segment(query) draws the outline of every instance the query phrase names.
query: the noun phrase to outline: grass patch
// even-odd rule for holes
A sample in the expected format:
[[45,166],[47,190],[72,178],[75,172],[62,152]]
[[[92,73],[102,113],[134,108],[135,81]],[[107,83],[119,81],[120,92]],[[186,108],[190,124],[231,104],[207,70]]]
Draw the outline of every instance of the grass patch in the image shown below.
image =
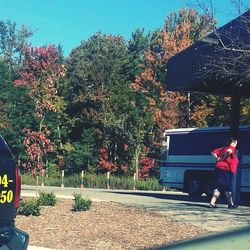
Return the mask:
[[[111,189],[116,189],[133,190],[134,188],[137,190],[161,191],[163,187],[158,183],[158,179],[154,178],[141,179],[134,181],[134,177],[124,177],[110,176],[109,183],[105,174],[99,175],[92,174],[87,173],[84,176],[82,181],[80,175],[74,174],[76,175],[65,176],[63,182],[65,187],[80,187],[81,183],[82,183],[84,187],[89,188],[96,188],[103,189],[107,188],[108,183]],[[43,180],[45,186],[53,186],[60,187],[62,182],[62,178],[50,177],[44,177]],[[36,178],[35,178],[28,174],[22,175],[22,184],[32,185],[36,185]],[[42,180],[39,176],[39,185],[41,185]]]

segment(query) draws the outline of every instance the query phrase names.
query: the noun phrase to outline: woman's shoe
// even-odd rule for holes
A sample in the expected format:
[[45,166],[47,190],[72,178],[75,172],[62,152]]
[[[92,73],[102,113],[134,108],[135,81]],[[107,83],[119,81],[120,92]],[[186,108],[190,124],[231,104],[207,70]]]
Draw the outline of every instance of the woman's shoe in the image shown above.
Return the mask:
[[234,209],[238,208],[238,205],[228,205],[228,209]]
[[210,208],[217,208],[217,206],[210,203],[208,206]]

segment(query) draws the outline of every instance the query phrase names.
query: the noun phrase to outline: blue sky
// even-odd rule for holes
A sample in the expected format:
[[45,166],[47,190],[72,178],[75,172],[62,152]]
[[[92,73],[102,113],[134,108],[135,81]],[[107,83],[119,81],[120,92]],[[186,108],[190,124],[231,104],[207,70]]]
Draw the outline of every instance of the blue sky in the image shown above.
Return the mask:
[[[67,56],[73,48],[78,46],[82,40],[86,40],[96,32],[100,31],[104,33],[123,36],[128,40],[137,27],[145,28],[146,32],[163,27],[165,19],[171,12],[176,11],[183,7],[187,6],[185,3],[196,2],[188,0],[0,0],[0,20],[10,20],[17,23],[18,26],[23,25],[31,28],[34,32],[31,42],[34,46],[38,46],[51,44],[62,44],[64,50],[64,54]],[[216,18],[221,26],[235,17],[232,13],[237,12],[229,5],[230,0],[213,0],[214,6],[216,10]],[[249,0],[242,0],[246,5]]]

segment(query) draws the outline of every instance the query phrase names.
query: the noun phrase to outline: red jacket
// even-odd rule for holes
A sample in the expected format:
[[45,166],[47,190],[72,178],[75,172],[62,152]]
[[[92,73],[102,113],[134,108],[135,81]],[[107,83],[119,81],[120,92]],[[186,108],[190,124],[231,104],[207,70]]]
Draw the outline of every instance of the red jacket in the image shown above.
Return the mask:
[[226,146],[228,147],[217,148],[219,149],[214,149],[212,152],[218,156],[216,157],[223,157],[223,155],[228,151],[226,150],[230,149],[232,150],[232,154],[229,155],[226,159],[217,161],[215,165],[216,168],[232,172],[232,173],[236,173],[237,169],[237,168],[239,161],[236,155],[236,150],[235,148],[231,146]]

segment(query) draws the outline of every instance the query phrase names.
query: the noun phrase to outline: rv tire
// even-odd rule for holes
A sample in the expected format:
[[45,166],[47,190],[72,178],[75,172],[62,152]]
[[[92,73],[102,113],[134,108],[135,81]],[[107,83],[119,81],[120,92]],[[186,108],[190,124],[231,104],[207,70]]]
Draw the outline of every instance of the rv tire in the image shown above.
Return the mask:
[[203,192],[202,189],[201,184],[199,180],[195,178],[193,178],[188,181],[187,190],[189,195],[192,196],[201,196]]

